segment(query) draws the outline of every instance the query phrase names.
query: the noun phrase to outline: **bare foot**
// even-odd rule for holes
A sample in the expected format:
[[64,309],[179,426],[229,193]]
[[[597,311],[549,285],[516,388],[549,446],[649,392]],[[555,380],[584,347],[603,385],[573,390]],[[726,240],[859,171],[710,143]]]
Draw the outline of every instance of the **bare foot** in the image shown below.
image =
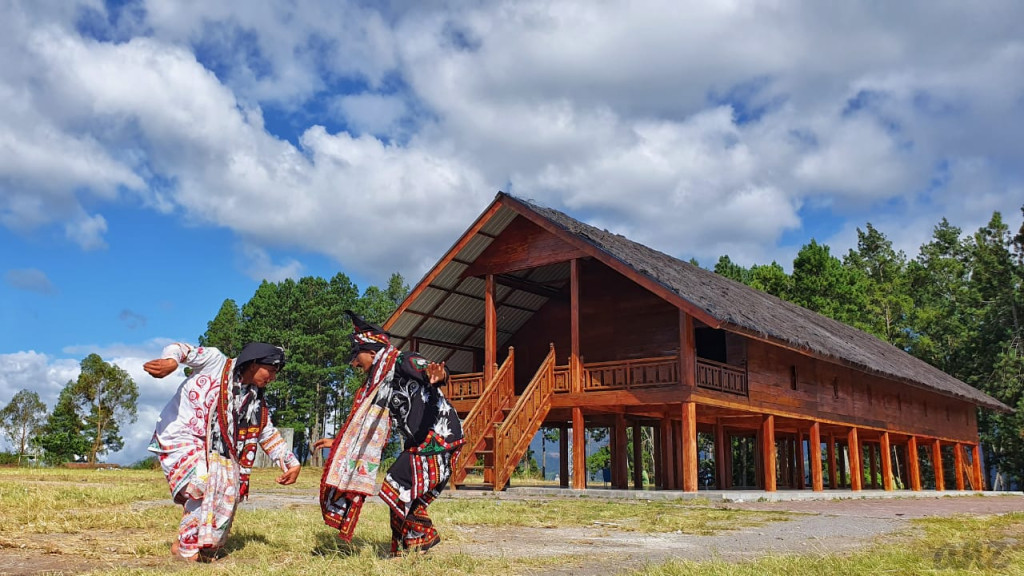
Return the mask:
[[185,562],[196,562],[200,559],[198,553],[190,557],[185,557],[181,556],[179,543],[177,540],[172,543],[171,548],[171,555],[177,560]]

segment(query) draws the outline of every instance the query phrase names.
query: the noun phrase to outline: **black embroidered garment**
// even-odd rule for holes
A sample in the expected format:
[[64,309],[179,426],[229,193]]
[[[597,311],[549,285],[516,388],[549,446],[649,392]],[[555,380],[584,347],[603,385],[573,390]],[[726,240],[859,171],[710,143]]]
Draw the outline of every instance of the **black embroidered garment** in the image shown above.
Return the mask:
[[463,442],[463,434],[460,420],[456,412],[444,396],[440,386],[444,383],[431,384],[425,370],[430,361],[415,353],[401,353],[396,367],[394,377],[389,386],[381,389],[375,403],[390,411],[394,429],[403,437],[403,449],[416,453],[433,454],[454,449]]

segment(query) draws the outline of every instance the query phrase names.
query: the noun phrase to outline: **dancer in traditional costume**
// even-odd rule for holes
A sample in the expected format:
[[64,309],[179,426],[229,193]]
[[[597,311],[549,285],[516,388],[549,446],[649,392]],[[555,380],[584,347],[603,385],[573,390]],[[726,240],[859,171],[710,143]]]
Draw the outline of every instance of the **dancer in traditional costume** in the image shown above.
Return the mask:
[[428,505],[441,493],[451,475],[452,462],[464,442],[461,421],[439,387],[447,381],[448,372],[443,363],[432,363],[416,353],[400,351],[391,345],[387,333],[350,311],[346,311],[354,323],[351,364],[367,373],[366,382],[357,392],[349,417],[335,439],[326,438],[314,443],[314,450],[331,445],[321,484],[321,509],[326,524],[338,529],[340,538],[350,542],[365,498],[377,493],[375,486],[382,451],[388,439],[391,426],[402,436],[404,449],[390,468],[379,491],[379,496],[390,508],[392,537],[391,554],[396,556],[407,550],[425,551],[440,542],[440,537],[427,512]]
[[183,506],[183,515],[172,553],[191,562],[213,555],[225,544],[239,501],[248,495],[249,479],[258,444],[284,472],[276,481],[283,485],[294,484],[300,472],[300,464],[271,422],[264,397],[265,386],[273,380],[286,361],[282,348],[263,343],[247,343],[237,358],[231,360],[215,348],[176,343],[164,348],[162,358],[147,362],[143,368],[155,378],[162,378],[174,372],[181,363],[193,370],[161,412],[149,450],[157,454],[161,467],[167,478],[174,501]]

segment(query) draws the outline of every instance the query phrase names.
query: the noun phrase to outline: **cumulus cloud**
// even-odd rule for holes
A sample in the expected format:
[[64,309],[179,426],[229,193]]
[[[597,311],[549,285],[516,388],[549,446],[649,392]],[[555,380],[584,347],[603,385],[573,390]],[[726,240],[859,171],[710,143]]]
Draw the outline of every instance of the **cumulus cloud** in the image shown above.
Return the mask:
[[[0,115],[0,177],[0,223],[21,230],[60,221],[82,249],[102,248],[106,231],[102,205],[137,197],[147,208],[235,231],[254,274],[270,279],[301,274],[301,263],[268,255],[293,249],[330,255],[347,271],[379,280],[397,268],[414,277],[442,253],[499,189],[507,189],[679,256],[713,259],[726,250],[738,261],[778,256],[780,238],[802,226],[806,207],[836,220],[836,241],[883,206],[913,221],[920,241],[943,215],[1018,208],[1024,153],[1016,144],[1023,125],[1024,44],[1011,24],[1024,16],[1016,3],[993,3],[984,10],[954,3],[895,5],[715,4],[650,2],[478,2],[471,7],[434,5],[406,9],[311,1],[254,5],[232,2],[174,8],[156,2],[121,11],[90,5],[75,12],[17,4],[0,47],[8,64],[0,72],[0,92],[12,105]],[[987,186],[980,206],[959,191],[966,174]],[[283,116],[295,132],[286,136],[267,130],[267,111]]]

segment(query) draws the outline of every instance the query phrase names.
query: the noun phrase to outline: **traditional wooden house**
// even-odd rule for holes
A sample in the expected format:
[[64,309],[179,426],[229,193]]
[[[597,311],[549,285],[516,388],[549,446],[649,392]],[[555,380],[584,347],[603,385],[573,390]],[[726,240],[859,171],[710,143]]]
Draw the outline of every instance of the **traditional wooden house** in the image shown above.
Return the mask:
[[[502,490],[540,427],[561,428],[561,455],[568,454],[571,429],[572,470],[585,471],[585,428],[609,427],[613,488],[643,487],[640,465],[629,466],[630,455],[641,455],[640,437],[654,437],[654,488],[690,491],[700,488],[825,489],[861,490],[865,484],[883,489],[983,489],[976,415],[978,408],[1007,411],[1006,405],[869,334],[534,203],[501,193],[413,290],[385,325],[396,345],[445,362],[455,375],[445,392],[463,418],[468,442],[454,468],[456,485],[474,468],[482,467],[485,484]],[[562,486],[570,486],[569,458],[560,458]],[[585,488],[585,473],[573,473],[571,488]],[[632,427],[633,450],[628,449],[628,428]],[[699,475],[700,462],[715,463]]]

